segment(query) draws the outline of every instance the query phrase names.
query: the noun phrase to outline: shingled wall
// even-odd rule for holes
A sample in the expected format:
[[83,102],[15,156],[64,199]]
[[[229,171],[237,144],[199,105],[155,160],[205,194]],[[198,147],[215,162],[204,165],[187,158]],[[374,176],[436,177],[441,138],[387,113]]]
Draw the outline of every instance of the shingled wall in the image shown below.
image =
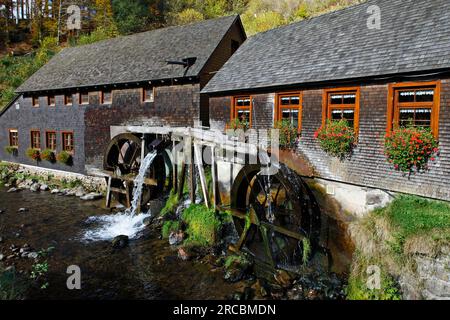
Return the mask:
[[[386,161],[383,151],[383,142],[386,131],[387,113],[388,83],[378,84],[360,84],[360,122],[359,143],[350,160],[341,161],[326,154],[322,151],[314,137],[314,133],[320,126],[322,122],[322,93],[324,88],[302,90],[303,96],[302,130],[301,141],[297,151],[303,154],[313,165],[320,178],[329,179],[341,182],[393,191],[409,193],[446,200],[450,200],[450,189],[448,183],[450,176],[450,79],[442,79],[439,124],[440,155],[435,163],[430,166],[430,171],[409,177],[395,171]],[[253,101],[253,123],[256,128],[264,127],[269,128],[273,125],[269,120],[273,117],[274,101],[275,93],[260,93],[252,95]],[[230,110],[232,97],[210,97],[210,121],[213,128],[223,130],[230,117]]]

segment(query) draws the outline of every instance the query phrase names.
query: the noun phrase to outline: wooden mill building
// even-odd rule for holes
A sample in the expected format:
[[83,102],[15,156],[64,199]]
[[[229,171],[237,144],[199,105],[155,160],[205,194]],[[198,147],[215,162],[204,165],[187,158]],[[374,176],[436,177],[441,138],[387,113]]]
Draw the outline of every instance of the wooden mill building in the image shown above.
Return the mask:
[[[382,190],[388,195],[391,191],[410,193],[450,201],[450,60],[450,0],[371,0],[361,4],[262,33],[249,38],[208,84],[202,92],[210,95],[210,123],[212,128],[223,130],[234,117],[247,117],[253,129],[272,128],[276,120],[289,119],[297,128],[301,138],[296,151],[314,167],[315,177],[330,187],[328,191],[338,197],[351,201],[364,197],[365,202],[354,206],[367,206],[382,201],[383,194],[369,190]],[[408,176],[397,171],[387,162],[383,151],[384,137],[395,126],[411,118],[416,125],[430,127],[440,143],[440,155],[427,172]],[[315,131],[328,119],[347,119],[353,126],[358,135],[358,144],[350,159],[342,161],[323,152],[314,136]],[[373,4],[380,8],[380,29],[367,26],[371,17],[370,8]]]
[[[246,36],[238,16],[230,16],[183,26],[170,27],[103,41],[92,44],[64,49],[17,89],[17,97],[0,114],[0,159],[8,161],[85,174],[90,167],[101,167],[104,150],[112,137],[111,126],[150,125],[192,126],[198,121],[208,126],[209,116],[209,100],[199,92],[245,40]],[[26,157],[27,148],[55,150],[56,154],[62,150],[70,152],[73,157],[73,166],[44,161],[36,162]],[[9,145],[18,149],[15,155],[8,154],[4,148]]]

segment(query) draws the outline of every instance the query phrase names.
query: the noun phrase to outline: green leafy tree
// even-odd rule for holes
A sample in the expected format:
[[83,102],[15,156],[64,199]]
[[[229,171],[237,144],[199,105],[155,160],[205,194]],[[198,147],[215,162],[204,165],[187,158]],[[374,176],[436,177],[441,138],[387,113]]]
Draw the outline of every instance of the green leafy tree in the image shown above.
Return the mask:
[[185,9],[185,10],[175,15],[175,16],[174,20],[177,25],[182,25],[186,24],[203,20],[205,18],[203,14],[194,9]]
[[137,0],[133,1],[123,0],[113,0],[112,4],[114,20],[120,34],[129,34],[148,30],[153,28],[154,25],[158,25],[161,19],[157,1],[149,0]]

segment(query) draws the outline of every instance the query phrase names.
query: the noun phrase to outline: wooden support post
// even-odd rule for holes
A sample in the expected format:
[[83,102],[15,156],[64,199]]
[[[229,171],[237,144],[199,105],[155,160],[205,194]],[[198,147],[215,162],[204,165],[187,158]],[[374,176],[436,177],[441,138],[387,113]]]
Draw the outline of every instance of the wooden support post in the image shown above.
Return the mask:
[[217,178],[216,174],[217,172],[216,168],[215,153],[216,148],[213,146],[211,148],[211,168],[212,182],[213,202],[213,206],[214,210],[217,210],[217,195],[218,197],[216,186],[217,188]]
[[173,168],[172,167],[173,174],[172,172],[173,178],[172,176],[173,180],[172,184],[173,186],[173,192],[176,193],[177,193],[178,183],[178,153],[176,150],[176,143],[177,142],[173,141],[172,156],[173,160],[172,164]]
[[186,166],[183,161],[181,165],[181,172],[179,181],[178,192],[178,199],[182,199],[183,195],[183,191],[186,177]]
[[131,192],[130,187],[130,182],[128,182],[124,183],[126,184],[126,204],[127,208],[131,208],[131,201],[130,197],[131,199],[130,192]]
[[106,208],[110,208],[111,204],[111,189],[112,177],[110,176],[109,175],[107,185],[106,202]]
[[202,158],[201,149],[199,145],[194,143],[194,151],[195,157],[197,164],[198,169],[200,178],[200,181],[202,189],[205,205],[208,209],[210,208],[209,203],[209,197],[204,169],[203,164]]
[[194,204],[196,200],[195,187],[195,177],[194,172],[195,168],[194,163],[194,155],[192,143],[192,139],[189,139],[188,147],[189,151],[189,157],[190,161],[189,166],[189,185],[190,199],[192,204]]

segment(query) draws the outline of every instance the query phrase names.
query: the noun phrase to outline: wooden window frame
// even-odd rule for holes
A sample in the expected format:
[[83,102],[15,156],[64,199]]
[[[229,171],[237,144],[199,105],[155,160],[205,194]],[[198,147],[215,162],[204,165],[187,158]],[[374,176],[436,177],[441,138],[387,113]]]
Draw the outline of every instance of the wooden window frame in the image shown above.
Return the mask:
[[32,100],[32,107],[37,108],[40,106],[39,101],[39,97],[32,96],[31,98]]
[[[30,147],[35,150],[42,150],[41,135],[41,133],[39,129],[31,129],[30,132]],[[34,146],[34,140],[33,133],[38,133],[39,139],[39,146],[37,147]]]
[[417,104],[417,102],[411,103],[401,103],[402,105],[396,100],[396,92],[403,89],[411,89],[415,90],[420,89],[434,89],[434,98],[433,102],[428,102],[420,103],[422,107],[425,105],[431,107],[432,110],[431,115],[431,130],[436,139],[439,135],[440,96],[441,88],[441,80],[437,81],[412,82],[394,83],[389,84],[388,89],[387,123],[386,132],[389,133],[393,130],[394,126],[399,124],[399,113],[400,107],[419,108],[413,104]]
[[322,126],[326,126],[326,120],[329,119],[331,120],[331,114],[333,107],[330,107],[331,103],[331,94],[346,93],[355,93],[356,97],[355,98],[355,104],[347,105],[343,104],[339,105],[339,109],[354,109],[354,128],[355,134],[359,134],[359,125],[360,103],[360,87],[341,87],[337,88],[332,88],[323,90],[322,113]]
[[[106,105],[111,105],[113,101],[113,90],[107,90],[103,91],[103,90],[100,92],[101,104]],[[111,96],[111,97],[110,101],[105,101],[104,94],[106,92],[110,92]]]
[[[299,114],[298,115],[298,133],[302,132],[301,131],[302,125],[302,121],[303,99],[303,93],[300,91],[295,91],[291,92],[280,92],[276,94],[275,114],[275,118],[277,122],[282,120],[282,109],[298,109]],[[297,96],[298,94],[299,100],[299,104],[297,108],[293,105],[287,106],[283,106],[281,103],[281,99],[286,96]]]
[[[55,107],[56,105],[56,96],[54,95],[48,95],[47,98],[47,105],[50,107]],[[50,100],[53,96],[53,101],[55,102],[51,103]]]
[[[155,87],[147,88],[146,88],[145,87],[141,89],[141,101],[145,103],[153,103],[155,100],[156,92]],[[152,100],[147,100],[146,97],[145,92],[148,90],[152,90],[153,98]]]
[[[90,102],[89,96],[90,98],[90,94],[89,92],[85,93],[80,92],[79,94],[78,92],[78,99],[79,105],[89,105],[89,100]],[[86,94],[88,99],[87,102],[83,102],[82,100],[82,96]]]
[[[64,102],[65,106],[73,106],[74,99],[73,96],[75,95],[71,94],[65,94],[64,97]],[[68,103],[68,98],[71,97],[71,103]]]
[[[57,145],[57,132],[53,130],[46,130],[45,133],[45,145],[46,149],[53,150],[51,151],[56,151]],[[50,148],[49,143],[48,134],[54,134],[55,139],[54,140],[55,144],[54,148]]]
[[[75,145],[74,132],[72,131],[61,131],[61,135],[62,143],[61,145],[62,151],[68,152],[69,154],[74,155],[75,151]],[[65,150],[65,146],[64,135],[67,134],[72,134],[72,151],[69,151]]]
[[[14,128],[9,128],[8,131],[9,146],[11,147],[18,148],[19,146],[19,138],[18,129]],[[17,133],[17,144],[14,145],[12,142],[11,133],[13,133],[13,132]]]
[[[253,96],[251,95],[241,95],[237,96],[234,96],[231,100],[231,113],[230,117],[232,121],[233,120],[237,118],[238,111],[240,110],[249,109],[250,113],[249,114],[249,128],[251,128],[253,119],[252,120],[253,104]],[[243,98],[249,98],[250,102],[250,106],[246,107],[238,107],[236,106],[236,102],[238,99],[242,99]]]

